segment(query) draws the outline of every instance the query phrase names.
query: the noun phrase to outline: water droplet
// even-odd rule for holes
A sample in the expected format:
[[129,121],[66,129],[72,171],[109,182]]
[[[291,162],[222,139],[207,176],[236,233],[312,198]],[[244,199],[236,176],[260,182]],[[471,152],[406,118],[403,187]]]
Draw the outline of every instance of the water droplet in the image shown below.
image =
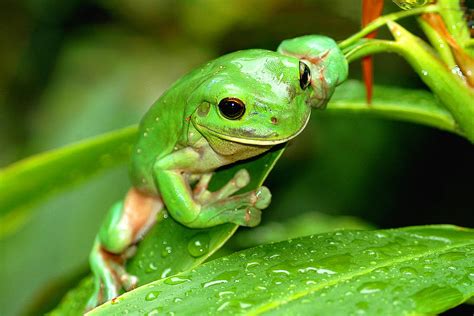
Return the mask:
[[400,267],[400,272],[405,275],[414,276],[416,276],[418,274],[417,270],[411,267],[402,267],[401,269]]
[[254,261],[246,263],[245,267],[246,271],[248,268],[256,266],[260,264],[260,262],[258,261]]
[[298,272],[302,273],[306,273],[312,271],[313,271],[319,274],[328,274],[330,275],[335,274],[337,273],[333,271],[328,269],[312,267],[313,266],[309,266],[305,268],[302,268],[298,269]]
[[137,148],[136,151],[137,154],[141,154],[142,150],[143,149]]
[[164,269],[161,275],[162,280],[164,278],[165,278],[171,273],[172,269],[169,267],[165,269]]
[[216,285],[224,283],[226,283],[229,281],[227,280],[215,280],[207,282],[206,282],[202,284],[203,288],[205,288]]
[[427,4],[427,0],[393,0],[394,3],[398,5],[401,9],[405,10],[409,10],[415,8],[420,7],[426,4]]
[[272,272],[278,274],[290,275],[290,272],[287,270],[279,268],[274,268],[276,269],[272,269]]
[[145,296],[145,300],[147,301],[151,301],[154,300],[159,296],[160,292],[156,291],[152,291],[150,292]]
[[358,302],[356,305],[357,308],[356,313],[356,314],[361,315],[365,315],[367,312],[369,307],[368,302]]
[[378,292],[384,290],[387,286],[387,284],[383,282],[369,282],[362,284],[358,289],[358,291],[362,294],[370,294]]
[[466,258],[466,255],[462,252],[449,252],[439,255],[439,258],[442,259],[449,261],[454,261],[461,260]]
[[177,297],[175,298],[174,298],[173,302],[176,303],[182,302],[183,300],[181,298]]
[[217,309],[217,311],[221,311],[227,308],[228,305],[229,307],[230,302],[224,302],[224,303],[220,305]]
[[143,135],[143,137],[148,137],[148,132],[144,132]]
[[222,291],[218,293],[218,297],[221,298],[231,296],[235,294],[233,291]]
[[274,254],[268,257],[269,259],[273,259],[278,257],[281,255],[279,254]]
[[144,315],[149,316],[154,316],[159,315],[159,314],[162,310],[162,308],[155,308],[153,309]]
[[163,258],[168,256],[168,255],[172,253],[173,250],[171,246],[167,246],[162,250],[161,255]]
[[146,273],[150,273],[157,270],[157,267],[155,263],[154,262],[150,262],[145,270]]
[[210,240],[209,234],[205,233],[199,233],[191,238],[187,246],[189,254],[194,257],[199,257],[208,253]]
[[421,71],[423,76],[427,76],[429,74],[427,70],[423,70]]
[[179,276],[175,276],[164,280],[164,283],[170,285],[175,285],[187,282],[192,280],[187,278],[177,277]]

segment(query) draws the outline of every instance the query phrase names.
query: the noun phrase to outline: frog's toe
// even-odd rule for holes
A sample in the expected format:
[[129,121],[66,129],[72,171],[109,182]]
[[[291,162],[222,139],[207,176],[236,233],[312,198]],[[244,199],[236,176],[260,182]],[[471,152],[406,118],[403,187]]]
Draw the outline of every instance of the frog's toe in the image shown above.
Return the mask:
[[247,170],[246,169],[242,169],[238,171],[237,172],[234,177],[235,184],[238,189],[240,189],[248,185],[250,181],[250,176]]
[[271,201],[271,194],[270,190],[267,187],[263,186],[261,187],[255,191],[255,194],[256,200],[254,204],[256,208],[260,209],[264,209],[268,207]]
[[244,220],[245,221],[244,225],[248,227],[254,227],[258,225],[260,223],[261,219],[261,212],[259,209],[251,207],[247,208],[245,213]]
[[258,225],[260,223],[261,219],[261,212],[258,208],[252,207],[249,207],[241,209],[234,211],[233,215],[233,219],[232,222],[239,225],[249,227],[254,227]]
[[138,283],[138,277],[137,277],[134,275],[133,275],[126,273],[121,276],[121,280],[123,287],[127,292],[136,288]]

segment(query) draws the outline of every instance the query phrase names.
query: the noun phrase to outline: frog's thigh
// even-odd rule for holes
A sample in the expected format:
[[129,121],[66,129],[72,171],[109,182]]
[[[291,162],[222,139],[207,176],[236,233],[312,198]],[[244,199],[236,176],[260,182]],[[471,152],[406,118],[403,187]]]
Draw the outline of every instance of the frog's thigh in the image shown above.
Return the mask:
[[99,238],[101,246],[106,250],[112,253],[119,254],[123,252],[130,246],[135,243],[152,227],[156,220],[157,214],[163,207],[163,203],[159,196],[149,195],[143,193],[133,188],[128,191],[124,201],[114,205],[110,211],[99,232]]

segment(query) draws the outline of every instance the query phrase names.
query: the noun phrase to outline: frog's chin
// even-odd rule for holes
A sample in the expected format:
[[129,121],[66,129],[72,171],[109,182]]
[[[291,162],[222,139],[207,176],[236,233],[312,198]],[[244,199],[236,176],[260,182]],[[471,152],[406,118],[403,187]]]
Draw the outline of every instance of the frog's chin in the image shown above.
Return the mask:
[[240,136],[233,136],[225,133],[221,131],[217,131],[205,126],[198,124],[200,128],[205,130],[212,135],[219,138],[237,143],[249,145],[266,146],[270,146],[279,144],[284,143],[294,138],[302,132],[306,126],[309,120],[310,115],[308,115],[303,125],[295,132],[286,137],[270,139],[271,136],[260,136],[256,135],[255,137]]

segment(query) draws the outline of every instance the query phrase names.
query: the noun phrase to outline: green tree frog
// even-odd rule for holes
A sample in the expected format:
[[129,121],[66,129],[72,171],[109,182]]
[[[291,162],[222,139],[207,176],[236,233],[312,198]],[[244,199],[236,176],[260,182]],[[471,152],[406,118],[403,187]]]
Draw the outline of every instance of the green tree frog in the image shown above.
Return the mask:
[[131,170],[132,187],[124,198],[110,209],[95,240],[90,256],[90,262],[95,280],[94,292],[88,303],[88,310],[118,296],[121,290],[128,290],[136,286],[137,278],[126,273],[123,262],[129,252],[156,221],[157,213],[166,209],[175,221],[192,228],[204,228],[226,223],[252,227],[260,223],[261,213],[270,203],[272,193],[265,187],[238,195],[232,195],[248,184],[250,179],[248,172],[242,168],[226,185],[214,192],[210,192],[207,187],[214,170],[222,166],[262,154],[275,145],[283,143],[297,136],[305,127],[310,117],[311,107],[324,107],[337,85],[346,79],[348,70],[347,61],[335,42],[330,38],[313,35],[284,41],[276,52],[257,49],[238,51],[218,58],[194,70],[177,81],[154,103],[141,121],[138,138],[132,155]]

